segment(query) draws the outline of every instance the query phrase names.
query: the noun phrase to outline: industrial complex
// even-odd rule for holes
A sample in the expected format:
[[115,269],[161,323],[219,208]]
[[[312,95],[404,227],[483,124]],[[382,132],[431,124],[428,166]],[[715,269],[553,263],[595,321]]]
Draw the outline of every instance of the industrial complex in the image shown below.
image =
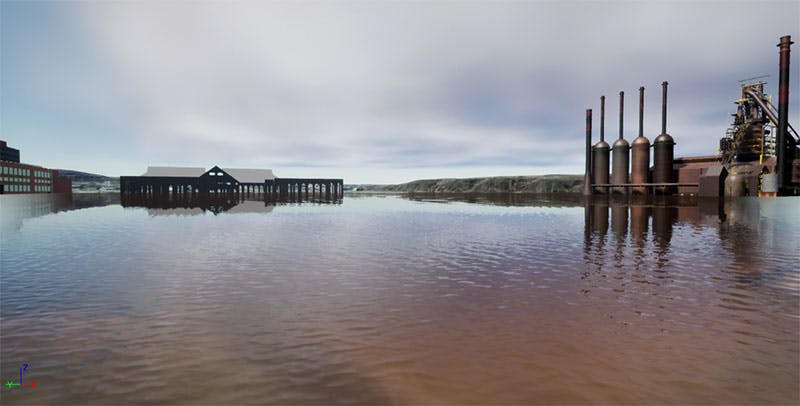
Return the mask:
[[46,193],[71,193],[72,184],[71,179],[60,176],[58,171],[20,162],[20,151],[7,145],[6,141],[0,140],[0,194]]
[[[695,195],[703,197],[773,196],[800,194],[800,138],[788,121],[789,89],[789,61],[791,41],[790,36],[783,36],[778,44],[780,69],[778,107],[773,105],[769,96],[764,94],[764,81],[744,81],[741,86],[741,97],[736,101],[737,111],[733,116],[733,123],[720,140],[720,155],[674,158],[674,138],[667,133],[667,82],[662,82],[662,114],[661,133],[651,142],[643,135],[644,86],[639,88],[639,134],[630,144],[623,137],[623,118],[624,92],[620,92],[619,125],[619,137],[611,147],[605,140],[604,128],[605,112],[605,96],[601,96],[600,115],[600,141],[592,146],[592,109],[586,110],[586,161],[583,194],[624,194]],[[651,147],[653,151],[652,167],[650,156]]]

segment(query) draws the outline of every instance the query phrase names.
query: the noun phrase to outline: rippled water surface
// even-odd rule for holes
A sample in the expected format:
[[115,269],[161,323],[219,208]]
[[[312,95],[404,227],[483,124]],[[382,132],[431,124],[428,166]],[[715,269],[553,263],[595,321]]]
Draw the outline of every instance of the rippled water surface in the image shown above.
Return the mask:
[[348,196],[339,204],[288,204],[269,206],[257,201],[209,207],[150,208],[120,203],[117,196],[0,196],[0,341],[2,382],[18,379],[20,365],[29,363],[24,380],[37,382],[37,387],[2,387],[2,404],[245,403],[682,403],[799,404],[800,386],[800,199],[743,199],[732,202],[627,202],[554,198],[455,201],[447,199]]

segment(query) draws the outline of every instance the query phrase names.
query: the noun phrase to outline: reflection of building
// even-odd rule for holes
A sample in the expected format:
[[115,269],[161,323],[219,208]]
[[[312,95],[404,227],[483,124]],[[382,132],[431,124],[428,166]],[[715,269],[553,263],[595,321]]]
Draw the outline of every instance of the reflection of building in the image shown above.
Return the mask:
[[[155,216],[167,216],[171,215],[182,216],[200,215],[209,212],[215,215],[225,212],[230,214],[249,213],[270,213],[278,203],[298,203],[292,201],[282,202],[262,200],[252,197],[248,200],[243,196],[234,196],[223,194],[206,194],[194,196],[185,195],[180,197],[159,195],[151,196],[132,194],[121,194],[120,199],[121,206],[126,208],[137,207],[147,208],[150,215]],[[329,201],[317,201],[316,204],[340,204],[342,200],[331,200]]]
[[20,163],[20,157],[19,150],[8,147],[5,141],[0,141],[0,194],[25,193],[71,193],[71,179],[59,176],[58,171],[45,168],[38,166]]
[[119,196],[115,194],[47,194],[42,193],[38,194],[20,194],[5,196],[2,201],[0,219],[0,234],[10,230],[18,230],[22,228],[25,220],[59,212],[85,209],[119,204]]
[[150,167],[142,176],[125,176],[120,178],[120,192],[124,194],[147,195],[168,195],[179,196],[199,194],[238,194],[242,195],[254,193],[280,197],[333,199],[342,197],[344,189],[342,179],[276,178],[270,169],[234,169],[215,166],[208,170],[198,167]]

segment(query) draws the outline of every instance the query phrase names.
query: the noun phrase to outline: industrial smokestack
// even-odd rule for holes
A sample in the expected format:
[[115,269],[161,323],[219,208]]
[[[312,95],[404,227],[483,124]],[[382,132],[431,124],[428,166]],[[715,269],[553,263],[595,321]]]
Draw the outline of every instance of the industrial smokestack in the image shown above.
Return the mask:
[[586,134],[585,149],[586,147],[585,155],[585,170],[584,189],[583,191],[584,195],[591,195],[591,182],[592,184],[591,169],[592,166],[591,161],[591,156],[592,118],[592,109],[586,109]]
[[[602,185],[607,185],[609,181],[610,151],[610,146],[604,139],[604,126],[605,96],[601,96],[601,117],[600,140],[594,147],[592,162],[593,166],[592,173],[592,179],[594,184]],[[603,194],[610,192],[607,186],[601,186],[595,188],[595,192]]]
[[[667,90],[668,82],[664,81],[662,84],[662,133],[653,141],[654,156],[653,182],[663,184],[668,183],[672,183],[672,177],[674,158],[674,140],[666,131],[667,109]],[[655,187],[655,191],[660,194],[672,194],[672,187],[660,185]]]
[[601,108],[600,127],[601,125],[600,132],[600,141],[603,142],[604,140],[604,122],[605,102],[605,96],[601,96]]
[[668,81],[664,81],[662,84],[662,127],[661,134],[667,134],[666,130],[667,112],[667,91]]
[[624,91],[620,91],[619,96],[620,96],[619,115],[619,140],[623,140],[623,122],[624,100]]
[[777,157],[777,172],[779,192],[789,183],[786,174],[786,162],[788,121],[789,85],[789,69],[790,55],[791,37],[787,35],[780,38],[780,43],[778,44],[780,57],[779,90],[778,123],[776,140],[777,146],[776,151]]
[[[623,135],[624,107],[624,92],[620,90],[619,131],[619,138],[614,142],[612,150],[612,173],[611,178],[612,184],[619,185],[628,184],[628,175],[630,156],[630,147],[627,141],[624,140]],[[611,190],[615,193],[625,194],[629,191],[624,187],[618,187]]]
[[644,92],[645,88],[643,86],[639,88],[639,130],[638,137],[644,137],[643,128],[644,106]]
[[[636,184],[649,183],[650,179],[649,169],[650,163],[650,141],[644,136],[643,129],[644,105],[644,87],[639,87],[639,136],[631,143],[631,169],[630,182]],[[640,187],[635,187],[630,191],[635,194],[648,194],[649,188],[642,186]]]

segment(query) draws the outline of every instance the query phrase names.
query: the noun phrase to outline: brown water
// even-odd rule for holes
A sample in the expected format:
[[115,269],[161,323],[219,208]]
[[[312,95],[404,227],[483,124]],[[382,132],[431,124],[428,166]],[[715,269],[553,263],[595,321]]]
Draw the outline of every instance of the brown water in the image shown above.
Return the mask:
[[269,206],[257,201],[192,208],[158,202],[148,207],[122,207],[116,197],[76,197],[0,196],[0,346],[2,381],[18,381],[20,365],[29,363],[24,382],[37,381],[37,387],[2,387],[2,404],[249,403],[458,403],[504,404],[643,403],[799,404],[800,394],[800,199],[743,199],[732,202],[697,201],[584,202],[580,197],[471,198],[469,203],[440,198],[346,197],[341,204],[293,204]]

